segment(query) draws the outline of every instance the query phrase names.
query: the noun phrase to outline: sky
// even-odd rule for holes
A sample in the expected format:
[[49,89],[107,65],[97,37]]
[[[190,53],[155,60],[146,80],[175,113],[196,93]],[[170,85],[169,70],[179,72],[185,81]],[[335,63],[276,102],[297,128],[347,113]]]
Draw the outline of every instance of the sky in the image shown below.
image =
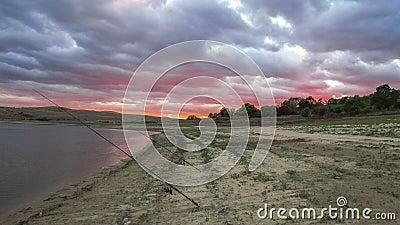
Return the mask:
[[[370,94],[380,85],[388,83],[393,88],[400,89],[400,2],[387,0],[378,1],[370,0],[354,1],[260,0],[244,1],[236,0],[194,1],[172,0],[128,0],[106,1],[102,0],[32,1],[15,0],[2,2],[0,9],[0,106],[42,106],[49,105],[44,99],[32,92],[32,88],[39,90],[63,106],[72,108],[114,111],[121,112],[125,90],[135,70],[152,54],[170,45],[189,40],[213,40],[231,45],[250,56],[260,68],[270,85],[277,104],[290,97],[298,96],[305,97],[312,95],[316,98],[325,98]],[[234,87],[239,81],[228,71],[211,70],[216,66],[195,66],[173,70],[158,82],[157,93],[167,94],[177,82],[194,76],[198,73],[218,77]],[[204,114],[217,111],[220,106],[217,102],[199,98],[184,106],[186,113]],[[198,88],[206,86],[216,95],[223,95],[211,84],[200,84]],[[154,99],[159,105],[165,95],[155,94]]]

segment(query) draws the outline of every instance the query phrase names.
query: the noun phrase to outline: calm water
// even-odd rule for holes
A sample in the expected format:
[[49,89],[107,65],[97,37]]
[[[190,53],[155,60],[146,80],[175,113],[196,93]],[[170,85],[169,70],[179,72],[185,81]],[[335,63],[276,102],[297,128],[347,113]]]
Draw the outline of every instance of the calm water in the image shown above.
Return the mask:
[[[57,190],[88,178],[102,168],[116,164],[125,156],[109,144],[94,134],[85,127],[75,126],[49,125],[14,124],[0,123],[0,217],[3,217],[11,210],[19,209],[26,206],[30,201],[42,199]],[[116,144],[125,148],[126,145],[122,131],[101,129],[100,132]]]

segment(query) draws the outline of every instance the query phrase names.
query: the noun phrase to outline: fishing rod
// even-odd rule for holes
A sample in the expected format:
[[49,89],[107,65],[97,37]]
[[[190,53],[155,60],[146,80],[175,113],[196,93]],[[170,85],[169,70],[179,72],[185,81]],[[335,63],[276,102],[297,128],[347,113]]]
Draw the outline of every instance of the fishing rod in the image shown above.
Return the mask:
[[[130,154],[125,151],[117,145],[115,144],[100,133],[91,127],[91,126],[80,119],[72,113],[62,107],[44,95],[40,92],[34,89],[31,89],[35,92],[44,98],[48,101],[53,104],[62,111],[66,113],[97,135],[106,141],[128,157],[135,161],[152,174],[158,179],[163,182],[171,188],[173,189],[192,203],[197,207],[201,207],[198,203],[171,184],[168,183],[162,180],[158,175],[154,173],[145,166],[139,162],[135,160],[135,158]],[[144,136],[148,137],[147,135]]]

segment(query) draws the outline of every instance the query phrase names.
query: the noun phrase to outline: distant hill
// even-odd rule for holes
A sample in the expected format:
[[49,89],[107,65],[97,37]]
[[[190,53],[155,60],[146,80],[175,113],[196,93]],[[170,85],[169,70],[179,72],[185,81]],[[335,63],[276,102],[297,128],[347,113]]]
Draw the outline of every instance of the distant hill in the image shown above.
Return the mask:
[[[36,122],[59,123],[77,124],[78,122],[73,118],[69,115],[53,105],[48,107],[23,107],[19,108],[11,107],[0,107],[0,121]],[[119,126],[121,125],[122,117],[123,116],[119,113],[108,111],[76,110],[74,109],[62,108],[69,111],[74,115],[80,119],[90,124],[95,124],[99,125],[103,124]],[[146,121],[156,123],[160,121],[159,117],[146,116]],[[134,117],[136,115],[131,115]]]

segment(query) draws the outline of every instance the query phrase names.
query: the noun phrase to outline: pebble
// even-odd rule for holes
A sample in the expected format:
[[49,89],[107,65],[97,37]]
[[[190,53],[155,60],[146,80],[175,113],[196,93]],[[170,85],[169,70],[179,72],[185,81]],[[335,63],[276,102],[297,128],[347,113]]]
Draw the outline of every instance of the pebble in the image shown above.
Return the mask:
[[128,218],[124,218],[123,221],[124,225],[128,225],[132,223]]

